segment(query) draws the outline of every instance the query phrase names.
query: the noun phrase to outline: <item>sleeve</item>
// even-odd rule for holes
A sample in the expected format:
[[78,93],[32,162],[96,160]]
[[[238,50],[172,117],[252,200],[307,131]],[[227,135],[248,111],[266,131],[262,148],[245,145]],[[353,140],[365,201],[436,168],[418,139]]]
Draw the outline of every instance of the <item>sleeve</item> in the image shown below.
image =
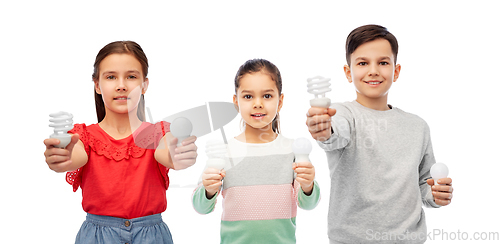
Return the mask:
[[351,125],[353,125],[353,119],[352,112],[350,111],[344,106],[340,104],[335,104],[331,107],[337,110],[335,115],[331,117],[332,123],[332,134],[330,138],[325,141],[321,142],[319,141],[317,142],[320,147],[326,151],[330,151],[344,148],[349,144],[351,135]]
[[[79,140],[83,143],[85,151],[86,151],[87,155],[90,155],[90,149],[88,141],[88,134],[87,129],[85,124],[75,124],[73,129],[69,131],[68,132],[68,133],[73,134],[78,134],[79,136]],[[79,187],[81,183],[81,178],[82,167],[74,171],[68,172],[66,174],[66,180],[69,184],[73,186],[73,192],[76,192]]]
[[[160,141],[166,133],[170,132],[170,123],[163,121],[159,122],[154,125],[155,130],[155,134],[154,147],[152,148],[157,148]],[[165,187],[168,191],[169,183],[169,175],[168,177],[169,168],[168,168],[163,165],[159,163],[157,163],[158,166],[161,174],[165,181]]]
[[306,195],[300,186],[300,185],[295,179],[294,184],[295,191],[297,194],[297,203],[300,208],[306,210],[311,210],[315,208],[318,204],[320,200],[321,196],[320,195],[320,188],[316,180],[314,180],[313,190],[309,196]]
[[437,208],[442,207],[434,202],[434,198],[432,194],[431,186],[427,184],[427,179],[431,179],[430,173],[430,169],[436,162],[433,151],[430,136],[429,128],[426,123],[426,137],[427,141],[424,145],[424,154],[422,158],[421,162],[419,166],[419,184],[423,205],[427,207]]
[[203,214],[207,214],[212,212],[215,208],[216,202],[219,192],[218,192],[210,199],[206,198],[205,190],[204,186],[200,184],[195,190],[193,193],[192,198],[192,203],[194,208],[198,213]]

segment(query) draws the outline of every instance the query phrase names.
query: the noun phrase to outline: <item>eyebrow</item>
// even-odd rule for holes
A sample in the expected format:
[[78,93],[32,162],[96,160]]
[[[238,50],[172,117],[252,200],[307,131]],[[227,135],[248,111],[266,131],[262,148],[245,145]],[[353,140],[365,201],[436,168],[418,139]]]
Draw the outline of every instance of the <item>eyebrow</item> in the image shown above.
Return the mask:
[[[359,57],[355,59],[355,61],[360,60],[368,60],[368,58],[364,57]],[[388,56],[384,56],[379,59],[381,60],[385,60],[386,59],[390,60],[390,57]]]
[[[124,73],[136,73],[140,74],[140,71],[136,70],[129,70]],[[111,74],[115,74],[119,72],[113,71],[105,71],[101,74],[107,74],[107,73]]]
[[[264,93],[272,92],[275,92],[275,90],[273,89],[268,89],[266,90],[261,91]],[[241,93],[252,93],[255,91],[251,90],[242,90]]]

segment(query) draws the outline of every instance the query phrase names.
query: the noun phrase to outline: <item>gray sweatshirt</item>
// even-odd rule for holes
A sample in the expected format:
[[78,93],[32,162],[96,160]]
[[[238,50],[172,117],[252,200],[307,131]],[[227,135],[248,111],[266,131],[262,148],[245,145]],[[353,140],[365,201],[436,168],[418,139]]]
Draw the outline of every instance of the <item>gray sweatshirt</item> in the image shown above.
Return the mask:
[[425,181],[430,178],[430,168],[435,162],[428,125],[423,119],[394,107],[386,111],[379,111],[364,107],[357,101],[333,104],[337,112],[332,118],[333,135],[326,141],[317,143],[326,151],[330,171],[331,183],[330,201],[328,221],[328,232],[330,243],[424,243],[427,236],[425,217],[422,205],[429,207],[439,207],[433,200],[430,187]]

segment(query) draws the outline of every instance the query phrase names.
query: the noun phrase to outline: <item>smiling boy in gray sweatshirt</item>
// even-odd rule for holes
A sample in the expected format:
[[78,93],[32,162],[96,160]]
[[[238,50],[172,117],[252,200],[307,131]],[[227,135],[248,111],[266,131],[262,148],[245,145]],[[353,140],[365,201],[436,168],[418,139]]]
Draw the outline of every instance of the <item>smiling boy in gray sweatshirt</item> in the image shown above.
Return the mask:
[[396,64],[398,48],[397,40],[386,28],[376,25],[365,25],[357,28],[350,33],[346,42],[346,54],[347,64],[343,69],[349,82],[355,85],[357,96],[356,101],[334,104],[328,109],[311,107],[307,114],[307,125],[312,136],[326,152],[330,169],[331,185],[328,221],[328,232],[330,243],[424,243],[427,236],[424,211],[421,206],[434,207],[445,206],[451,202],[453,189],[450,178],[440,179],[439,183],[444,185],[435,186],[430,176],[430,168],[435,162],[429,128],[426,122],[419,117],[387,104],[388,92],[391,86],[399,77],[401,66]]

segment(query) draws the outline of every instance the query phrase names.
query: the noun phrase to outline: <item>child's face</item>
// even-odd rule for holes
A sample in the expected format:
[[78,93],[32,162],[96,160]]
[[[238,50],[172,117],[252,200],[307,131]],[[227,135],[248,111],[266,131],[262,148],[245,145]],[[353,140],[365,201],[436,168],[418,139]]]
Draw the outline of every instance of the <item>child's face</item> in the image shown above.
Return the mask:
[[388,92],[393,82],[396,82],[400,71],[400,64],[396,65],[394,59],[390,43],[384,39],[376,39],[376,40],[365,43],[359,46],[351,55],[351,61],[350,68],[347,64],[343,67],[347,78],[350,83],[354,82],[356,89],[358,98],[373,100],[374,98],[376,100],[382,98],[387,99]]
[[128,113],[136,110],[140,99],[140,95],[146,92],[149,80],[144,78],[140,62],[133,56],[129,54],[111,54],[102,60],[99,66],[99,80],[95,84],[95,89],[97,93],[102,95],[103,100],[106,107],[106,115],[108,112],[123,113]]
[[282,106],[283,100],[283,94],[279,94],[275,81],[273,81],[269,75],[261,72],[257,72],[255,73],[245,74],[240,80],[240,84],[236,95],[233,96],[233,103],[237,106],[242,117],[246,124],[256,129],[260,129],[270,125]]

